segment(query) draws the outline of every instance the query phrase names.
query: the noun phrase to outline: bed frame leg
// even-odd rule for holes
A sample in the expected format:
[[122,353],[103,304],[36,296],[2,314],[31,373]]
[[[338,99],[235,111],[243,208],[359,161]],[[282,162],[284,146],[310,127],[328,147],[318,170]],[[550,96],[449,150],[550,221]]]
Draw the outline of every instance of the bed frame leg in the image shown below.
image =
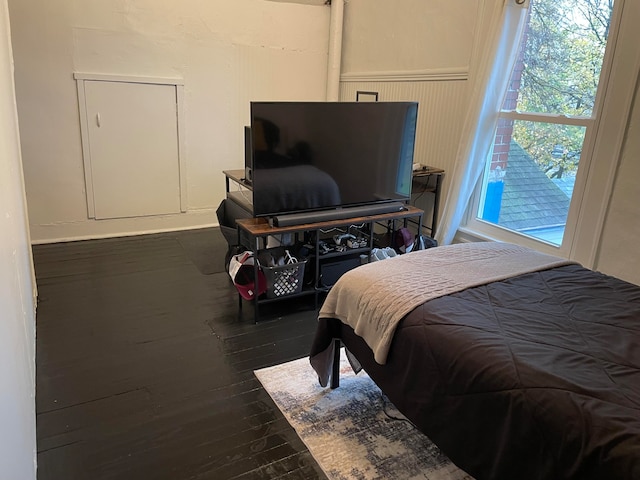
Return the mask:
[[338,339],[334,339],[334,344],[333,361],[331,377],[330,388],[334,389],[339,387],[340,377],[339,379],[340,365],[340,355],[341,341]]

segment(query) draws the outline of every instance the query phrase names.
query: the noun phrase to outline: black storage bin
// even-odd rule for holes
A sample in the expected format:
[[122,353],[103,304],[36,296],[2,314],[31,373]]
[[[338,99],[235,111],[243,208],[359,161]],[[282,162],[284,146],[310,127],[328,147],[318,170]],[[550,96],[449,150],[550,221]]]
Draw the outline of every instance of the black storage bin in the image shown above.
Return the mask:
[[320,285],[325,288],[333,286],[344,273],[361,265],[360,255],[351,255],[333,259],[335,261],[322,261],[320,264]]

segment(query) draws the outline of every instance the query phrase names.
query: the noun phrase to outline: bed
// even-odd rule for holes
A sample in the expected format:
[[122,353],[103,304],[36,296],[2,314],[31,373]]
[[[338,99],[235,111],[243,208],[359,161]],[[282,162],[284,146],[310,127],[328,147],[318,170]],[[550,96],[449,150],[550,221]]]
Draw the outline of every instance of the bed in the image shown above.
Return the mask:
[[640,287],[554,257],[549,257],[515,245],[487,243],[440,246],[359,267],[342,276],[332,289],[322,307],[310,359],[322,385],[328,385],[335,359],[336,338],[345,346],[354,369],[364,368],[395,406],[448,455],[454,463],[477,479],[640,479]]

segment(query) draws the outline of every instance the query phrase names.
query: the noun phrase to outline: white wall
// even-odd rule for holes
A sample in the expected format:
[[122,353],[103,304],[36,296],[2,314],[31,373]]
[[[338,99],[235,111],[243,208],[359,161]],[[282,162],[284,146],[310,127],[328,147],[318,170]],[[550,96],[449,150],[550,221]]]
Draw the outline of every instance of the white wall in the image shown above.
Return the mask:
[[385,72],[401,72],[466,71],[470,65],[481,0],[406,0],[391,2],[387,0],[349,0],[345,7],[345,28],[343,45],[342,74]]
[[13,69],[7,0],[0,1],[0,233],[0,478],[15,480],[36,479],[35,388],[35,313],[33,272],[27,225],[13,79]]
[[640,285],[640,145],[640,76],[636,89],[631,118],[628,128],[611,200],[607,214],[600,245],[597,269],[633,283]]
[[[244,167],[243,126],[249,123],[249,100],[325,100],[330,7],[322,5],[306,5],[258,0],[186,0],[178,2],[165,0],[108,0],[97,2],[81,0],[10,0],[18,104],[25,178],[32,238],[36,242],[188,227],[216,223],[215,209],[224,195],[223,169]],[[156,77],[179,77],[184,79],[187,188],[188,213],[180,215],[102,221],[88,220],[83,167],[76,86],[72,76],[74,72]]]

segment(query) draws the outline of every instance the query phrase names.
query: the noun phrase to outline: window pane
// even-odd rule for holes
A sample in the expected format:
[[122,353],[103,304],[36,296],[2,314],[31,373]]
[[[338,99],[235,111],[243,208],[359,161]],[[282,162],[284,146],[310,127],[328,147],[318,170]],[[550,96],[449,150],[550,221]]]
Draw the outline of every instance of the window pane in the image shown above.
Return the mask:
[[498,127],[492,159],[484,183],[477,218],[557,245],[561,245],[585,132],[584,127],[501,119]]
[[562,114],[576,116],[591,116],[593,109],[609,31],[609,26],[614,0],[531,0],[530,17],[525,30],[520,56],[511,78],[511,90],[505,98],[503,109],[508,110],[516,109],[523,112]]

